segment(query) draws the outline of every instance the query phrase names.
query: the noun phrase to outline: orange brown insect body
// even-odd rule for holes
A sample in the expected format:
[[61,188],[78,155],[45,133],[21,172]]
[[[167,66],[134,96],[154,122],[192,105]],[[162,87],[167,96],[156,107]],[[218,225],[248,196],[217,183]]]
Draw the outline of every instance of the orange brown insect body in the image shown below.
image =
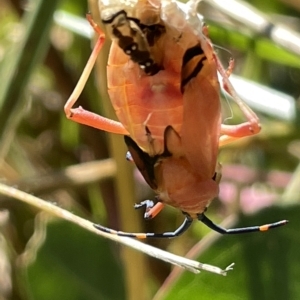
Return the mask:
[[[101,230],[111,233],[139,238],[152,237],[174,237],[184,232],[190,225],[193,219],[197,219],[221,233],[236,233],[258,231],[265,227],[258,226],[226,230],[212,223],[204,214],[206,208],[214,197],[218,196],[218,185],[221,175],[220,166],[217,162],[218,148],[241,137],[257,133],[260,129],[258,118],[255,114],[236,94],[228,78],[232,67],[225,71],[221,65],[207,37],[189,22],[187,17],[177,6],[176,2],[169,0],[136,0],[128,2],[117,1],[103,2],[99,0],[99,4],[103,22],[113,40],[107,65],[108,91],[120,123],[115,122],[80,108],[72,108],[80,93],[104,41],[104,34],[93,21],[89,19],[99,36],[97,43],[81,79],[65,106],[66,116],[75,121],[104,130],[125,135],[125,140],[133,160],[150,186],[157,194],[157,204],[147,199],[135,208],[146,207],[145,218],[152,218],[161,210],[164,204],[168,204],[181,210],[186,216],[184,223],[176,231],[159,234],[152,233],[142,234],[134,234],[115,231],[102,226],[95,225]],[[220,94],[220,85],[218,81],[218,71],[222,77],[224,86],[247,118],[247,122],[237,125],[221,125]],[[281,221],[266,226],[271,228],[283,225],[287,221]],[[198,18],[197,27],[202,26]],[[193,21],[197,20],[194,16],[190,16]]]

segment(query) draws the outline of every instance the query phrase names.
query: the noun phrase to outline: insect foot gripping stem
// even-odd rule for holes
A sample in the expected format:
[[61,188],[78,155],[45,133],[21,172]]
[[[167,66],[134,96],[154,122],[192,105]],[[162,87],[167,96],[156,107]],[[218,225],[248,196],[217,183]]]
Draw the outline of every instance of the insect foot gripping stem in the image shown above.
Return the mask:
[[214,223],[202,213],[203,214],[198,214],[198,220],[205,224],[207,226],[211,229],[221,234],[240,234],[252,232],[258,232],[258,231],[262,232],[267,231],[270,229],[285,225],[288,223],[288,220],[282,220],[274,223],[262,225],[260,226],[255,226],[240,228],[226,229],[217,225]]

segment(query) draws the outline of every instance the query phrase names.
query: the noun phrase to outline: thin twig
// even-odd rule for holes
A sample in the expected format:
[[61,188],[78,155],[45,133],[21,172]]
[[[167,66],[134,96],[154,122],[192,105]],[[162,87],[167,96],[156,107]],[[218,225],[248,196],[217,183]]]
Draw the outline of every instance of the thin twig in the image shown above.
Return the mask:
[[151,256],[181,267],[194,273],[198,273],[202,270],[225,276],[226,276],[227,272],[232,269],[233,264],[229,265],[225,270],[219,268],[211,265],[205,264],[182,257],[170,253],[145,244],[131,238],[127,238],[105,233],[98,230],[93,226],[93,223],[75,215],[66,210],[59,207],[53,204],[31,195],[9,186],[0,183],[0,192],[1,194],[21,201],[36,207],[53,215],[78,225],[83,228],[96,234],[117,242],[128,246],[141,252],[143,252]]

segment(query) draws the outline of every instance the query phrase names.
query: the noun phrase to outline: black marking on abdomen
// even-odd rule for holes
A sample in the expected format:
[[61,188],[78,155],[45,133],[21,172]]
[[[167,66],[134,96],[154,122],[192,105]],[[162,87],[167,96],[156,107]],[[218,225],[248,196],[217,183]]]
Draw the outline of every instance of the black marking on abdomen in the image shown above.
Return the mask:
[[182,68],[184,68],[188,62],[194,58],[196,56],[204,54],[204,53],[200,45],[201,44],[198,44],[194,46],[186,50],[186,51],[183,57],[182,64]]
[[196,77],[201,70],[203,66],[203,62],[207,59],[199,43],[196,45],[186,50],[182,60],[181,79],[181,91],[183,94],[185,86],[189,83],[189,82],[192,78]]

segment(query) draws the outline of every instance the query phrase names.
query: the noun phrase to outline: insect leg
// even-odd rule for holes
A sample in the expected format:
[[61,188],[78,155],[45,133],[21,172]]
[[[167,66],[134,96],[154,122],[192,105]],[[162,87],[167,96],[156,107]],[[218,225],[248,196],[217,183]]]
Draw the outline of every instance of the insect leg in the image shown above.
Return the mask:
[[134,163],[133,157],[132,156],[130,152],[131,151],[127,151],[126,156],[126,160],[132,163]]
[[213,230],[221,234],[238,234],[261,231],[261,232],[287,224],[288,222],[287,220],[283,220],[269,224],[267,224],[259,226],[253,226],[249,227],[237,228],[228,229],[221,227],[213,222],[202,213],[198,215],[198,220],[200,221]]
[[130,237],[139,239],[152,238],[173,238],[178,236],[184,233],[191,225],[193,221],[193,219],[188,215],[186,215],[185,218],[184,222],[176,230],[172,232],[156,233],[133,233],[118,231],[105,227],[101,225],[95,224],[94,225],[95,228],[100,230],[101,231],[112,234],[125,237]]
[[220,131],[221,135],[219,139],[219,147],[221,147],[225,145],[247,136],[252,135],[252,134],[249,130],[249,122],[245,122],[240,124],[234,125],[229,125],[221,124],[221,129]]
[[226,74],[228,78],[232,73],[234,68],[234,59],[232,58],[230,58],[229,64],[227,69],[226,70]]
[[154,207],[155,205],[154,201],[150,200],[145,200],[139,203],[136,203],[134,206],[135,209],[139,209],[145,206],[146,207],[146,211],[147,211]]
[[257,116],[247,104],[243,101],[240,98],[237,94],[234,88],[228,78],[232,71],[233,65],[233,61],[230,62],[228,70],[226,71],[223,67],[219,59],[215,53],[214,52],[213,56],[217,66],[218,71],[222,77],[223,79],[223,84],[224,88],[233,98],[233,99],[240,108],[244,114],[248,121],[251,126],[250,130],[254,134],[259,132],[260,130],[259,119]]
[[134,205],[134,209],[138,209],[145,206],[146,208],[144,216],[144,219],[148,220],[152,219],[164,208],[164,204],[161,202],[154,203],[152,200],[146,200]]
[[81,107],[73,109],[72,107],[78,99],[85,85],[95,63],[99,53],[104,43],[105,39],[105,35],[100,28],[92,19],[90,15],[87,15],[87,18],[91,25],[99,36],[89,59],[74,90],[64,106],[65,113],[68,118],[76,122],[103,130],[114,133],[128,135],[127,131],[121,123],[105,118],[101,116],[85,110]]
[[256,134],[261,130],[261,128],[258,117],[246,103],[240,99],[231,83],[228,78],[232,72],[234,65],[234,61],[232,60],[230,61],[229,66],[227,70],[224,69],[219,59],[215,53],[212,53],[219,72],[223,79],[223,85],[225,90],[231,95],[233,100],[239,107],[243,113],[247,120],[247,122],[242,123],[238,125],[222,125],[221,130],[221,134],[224,134],[220,138],[219,146],[222,146],[240,138],[243,137]]

